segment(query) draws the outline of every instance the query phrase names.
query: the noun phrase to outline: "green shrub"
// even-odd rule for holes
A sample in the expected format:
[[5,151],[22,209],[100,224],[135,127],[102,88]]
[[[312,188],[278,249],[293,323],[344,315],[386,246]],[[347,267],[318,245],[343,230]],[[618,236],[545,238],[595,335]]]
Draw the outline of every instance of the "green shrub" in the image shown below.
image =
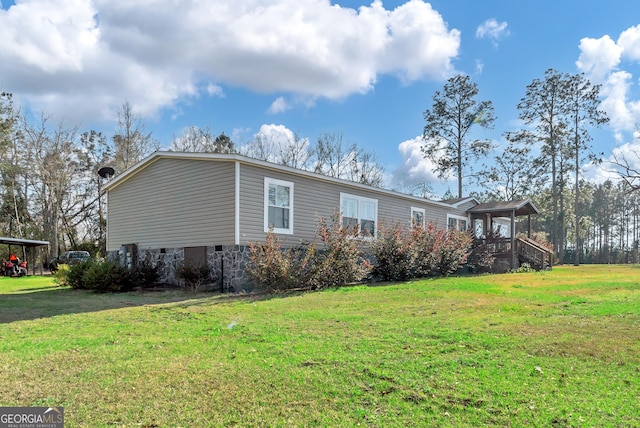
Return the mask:
[[138,261],[135,267],[128,270],[128,280],[137,286],[147,288],[157,285],[161,277],[160,272],[163,267],[163,262],[159,261],[155,264],[153,263],[150,255],[149,254],[143,259]]
[[100,292],[122,292],[129,291],[136,287],[136,283],[132,280],[134,276],[133,272],[135,268],[129,269],[122,266],[117,262],[113,261],[104,261],[91,263],[84,276],[85,288]]
[[77,264],[67,265],[60,265],[59,267],[66,266],[66,284],[75,289],[84,289],[88,288],[87,283],[86,285],[85,275],[88,269],[96,262],[92,259],[88,259],[87,261]]
[[90,259],[85,262],[79,264],[69,265],[61,265],[55,275],[57,282],[62,285],[67,285],[75,289],[83,289],[92,290],[98,292],[123,292],[132,290],[137,287],[147,287],[158,281],[159,275],[159,271],[158,266],[153,266],[149,263],[144,262],[138,266],[131,268],[125,268],[115,261]]
[[528,263],[522,263],[518,268],[509,270],[508,272],[511,273],[521,273],[536,272],[536,270]]
[[64,286],[69,285],[68,280],[68,276],[69,266],[65,264],[61,264],[63,265],[59,265],[57,270],[52,273],[55,282],[61,286]]
[[199,266],[193,266],[189,264],[179,266],[176,273],[178,277],[183,280],[183,287],[185,291],[194,292],[192,293],[198,292],[203,285],[213,282],[212,270],[206,263]]

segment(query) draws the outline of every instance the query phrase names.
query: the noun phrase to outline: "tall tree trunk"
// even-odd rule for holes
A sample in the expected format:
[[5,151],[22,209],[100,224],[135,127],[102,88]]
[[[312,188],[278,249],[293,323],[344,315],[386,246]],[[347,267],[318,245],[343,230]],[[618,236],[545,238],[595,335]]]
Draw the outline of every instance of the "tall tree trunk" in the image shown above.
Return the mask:
[[579,150],[578,142],[579,144],[577,133],[575,137],[576,138],[575,147],[576,151],[575,158],[575,204],[574,208],[575,214],[575,254],[574,265],[579,267],[580,263],[580,226],[579,203]]

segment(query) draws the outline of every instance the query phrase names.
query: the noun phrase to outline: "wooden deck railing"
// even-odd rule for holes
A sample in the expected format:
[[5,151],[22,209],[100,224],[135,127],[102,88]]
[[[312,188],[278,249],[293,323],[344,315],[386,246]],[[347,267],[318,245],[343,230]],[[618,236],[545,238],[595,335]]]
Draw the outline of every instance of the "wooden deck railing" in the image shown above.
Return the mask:
[[539,269],[551,269],[553,262],[553,252],[530,238],[518,238],[516,246],[517,246],[517,253],[520,259],[533,265],[534,268]]
[[[516,247],[515,256],[522,262],[526,262],[536,269],[551,269],[553,262],[553,252],[530,238],[518,238],[515,242]],[[511,258],[511,252],[512,242],[510,238],[498,238],[485,243],[487,250],[498,257],[505,258]]]

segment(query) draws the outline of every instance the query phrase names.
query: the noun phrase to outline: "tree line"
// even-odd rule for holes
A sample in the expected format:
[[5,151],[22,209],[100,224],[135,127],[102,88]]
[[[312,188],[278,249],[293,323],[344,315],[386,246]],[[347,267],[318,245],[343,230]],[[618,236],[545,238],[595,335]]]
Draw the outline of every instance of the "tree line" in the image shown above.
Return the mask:
[[458,185],[458,198],[463,196],[463,182],[474,178],[480,190],[474,193],[480,200],[505,200],[532,199],[545,208],[545,213],[537,224],[546,233],[560,261],[564,263],[567,250],[571,252],[571,260],[577,265],[587,249],[587,226],[601,220],[586,208],[598,202],[592,198],[597,192],[583,193],[594,185],[581,178],[581,166],[586,161],[601,162],[601,156],[592,151],[592,130],[608,122],[607,114],[600,108],[599,85],[594,85],[582,74],[563,73],[549,68],[542,78],[535,79],[526,87],[524,95],[516,106],[522,129],[504,132],[504,136],[509,145],[503,152],[498,154],[491,165],[474,172],[475,161],[488,158],[495,146],[492,140],[472,138],[472,128],[491,128],[495,120],[491,101],[477,101],[478,87],[468,76],[458,75],[448,80],[443,89],[434,94],[432,108],[424,111],[425,125],[423,133],[425,141],[423,148],[424,156],[433,161],[440,176],[456,175]]
[[[12,93],[2,92],[0,96],[0,232],[3,236],[50,241],[50,253],[47,258],[55,257],[59,252],[70,249],[83,249],[91,252],[104,254],[106,246],[106,210],[103,188],[107,177],[100,176],[97,171],[106,166],[111,167],[116,175],[130,168],[161,147],[129,103],[125,102],[118,111],[116,131],[110,137],[94,130],[81,132],[78,128],[52,124],[47,116],[43,115],[36,120],[31,119],[14,105]],[[260,134],[251,142],[238,147],[224,132],[217,136],[208,129],[189,127],[173,139],[167,150],[187,152],[236,153],[292,167],[374,186],[382,186],[384,170],[374,155],[351,143],[346,143],[341,133],[324,133],[312,145],[309,140],[294,135],[287,139],[276,139]]]
[[[517,106],[522,129],[504,132],[509,147],[495,154],[496,144],[489,138],[474,138],[476,130],[493,129],[495,118],[492,101],[478,100],[479,88],[467,75],[452,76],[432,97],[433,105],[424,112],[423,152],[441,178],[453,176],[457,181],[457,197],[465,196],[465,186],[474,184],[474,191],[469,193],[482,201],[531,199],[541,211],[534,226],[547,235],[561,261],[592,262],[636,261],[638,238],[635,228],[640,220],[634,192],[632,170],[627,164],[626,180],[616,183],[593,184],[581,178],[581,165],[587,160],[598,162],[601,158],[592,152],[590,131],[608,122],[606,115],[599,107],[599,86],[591,84],[583,74],[570,74],[551,69],[529,84]],[[82,132],[78,128],[52,124],[45,114],[34,121],[15,106],[11,93],[3,92],[0,96],[0,227],[4,236],[48,240],[53,255],[66,249],[87,249],[93,253],[105,251],[106,209],[103,196],[104,179],[96,173],[102,166],[111,166],[117,175],[160,148],[160,144],[127,102],[118,110],[116,131],[111,136],[92,130]],[[314,142],[296,135],[284,140],[257,133],[254,141],[238,146],[224,133],[216,135],[209,129],[190,127],[172,140],[168,150],[192,152],[236,153],[300,169],[380,187],[384,185],[384,169],[374,154],[346,141],[341,133],[324,133]],[[423,196],[429,184],[414,187]]]

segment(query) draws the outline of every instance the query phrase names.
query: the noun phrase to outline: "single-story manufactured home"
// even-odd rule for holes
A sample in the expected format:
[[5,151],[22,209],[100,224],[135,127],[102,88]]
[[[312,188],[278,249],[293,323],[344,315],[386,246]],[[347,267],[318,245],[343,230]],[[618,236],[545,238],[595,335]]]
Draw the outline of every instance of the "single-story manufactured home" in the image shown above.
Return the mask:
[[271,227],[284,245],[296,245],[314,240],[319,218],[329,219],[338,212],[342,222],[358,227],[362,234],[375,236],[380,224],[411,223],[425,224],[431,222],[441,227],[454,227],[466,231],[471,225],[470,209],[479,206],[474,198],[459,199],[452,203],[435,201],[331,177],[234,154],[157,152],[108,182],[105,187],[107,194],[107,253],[113,257],[120,257],[123,263],[134,264],[145,257],[163,261],[168,270],[165,280],[175,281],[175,269],[182,264],[200,265],[205,263],[214,269],[222,290],[241,290],[250,282],[245,273],[249,243],[263,241]]

